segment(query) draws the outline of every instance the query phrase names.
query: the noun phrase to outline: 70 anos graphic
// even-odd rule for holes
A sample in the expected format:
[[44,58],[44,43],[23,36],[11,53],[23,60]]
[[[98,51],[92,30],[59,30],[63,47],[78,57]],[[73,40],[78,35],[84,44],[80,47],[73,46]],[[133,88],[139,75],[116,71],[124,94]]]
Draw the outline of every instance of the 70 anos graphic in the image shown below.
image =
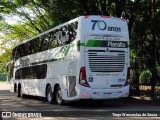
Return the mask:
[[100,30],[106,30],[110,31],[121,32],[121,27],[107,26],[107,23],[105,21],[99,20],[91,20],[92,24],[93,22],[92,26],[92,30],[95,30],[97,28]]

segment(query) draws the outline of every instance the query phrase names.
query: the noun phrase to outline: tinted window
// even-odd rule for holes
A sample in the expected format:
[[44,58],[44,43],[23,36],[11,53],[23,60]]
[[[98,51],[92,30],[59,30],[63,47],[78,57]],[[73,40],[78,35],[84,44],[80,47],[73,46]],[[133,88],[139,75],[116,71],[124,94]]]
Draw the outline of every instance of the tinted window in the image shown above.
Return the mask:
[[12,58],[15,60],[21,57],[25,56],[39,52],[40,52],[57,47],[64,45],[70,44],[71,42],[75,40],[77,32],[78,24],[78,22],[74,22],[74,23],[69,24],[60,28],[43,35],[32,40],[20,45],[15,48],[14,49],[12,54]]
[[47,74],[47,65],[45,64],[42,65],[32,66],[18,69],[16,72],[15,77],[15,79],[45,79],[45,78]]

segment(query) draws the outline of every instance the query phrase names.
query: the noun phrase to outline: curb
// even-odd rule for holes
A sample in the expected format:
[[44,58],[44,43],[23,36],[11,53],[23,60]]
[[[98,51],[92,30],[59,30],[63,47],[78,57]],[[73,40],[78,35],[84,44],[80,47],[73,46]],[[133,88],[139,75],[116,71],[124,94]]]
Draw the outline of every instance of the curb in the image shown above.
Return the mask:
[[149,100],[147,101],[154,100],[160,100],[160,99],[151,97],[139,96],[130,96],[130,98],[141,100]]

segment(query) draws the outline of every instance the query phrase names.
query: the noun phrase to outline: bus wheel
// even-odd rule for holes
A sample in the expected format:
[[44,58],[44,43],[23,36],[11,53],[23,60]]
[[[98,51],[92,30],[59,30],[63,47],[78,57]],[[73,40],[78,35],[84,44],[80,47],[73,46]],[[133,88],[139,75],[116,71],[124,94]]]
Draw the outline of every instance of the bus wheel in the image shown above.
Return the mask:
[[14,84],[14,93],[18,92],[17,91],[17,86],[18,85]]
[[47,90],[46,93],[47,91],[46,95],[47,101],[52,104],[54,101],[52,89],[50,85],[47,87]]
[[62,91],[59,85],[56,90],[56,103],[60,105],[65,105],[66,102],[62,99]]
[[21,97],[21,85],[18,85],[17,97]]

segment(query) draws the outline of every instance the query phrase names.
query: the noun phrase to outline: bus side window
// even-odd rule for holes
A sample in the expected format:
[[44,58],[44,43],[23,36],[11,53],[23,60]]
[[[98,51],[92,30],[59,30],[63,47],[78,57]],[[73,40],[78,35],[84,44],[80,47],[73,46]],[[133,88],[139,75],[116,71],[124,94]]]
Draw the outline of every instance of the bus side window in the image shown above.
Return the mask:
[[33,46],[32,47],[34,48],[32,48],[34,52],[32,53],[36,53],[39,52],[40,40],[39,41],[40,38],[39,37],[37,38],[33,41]]
[[37,73],[37,79],[45,79],[45,78],[47,74],[47,65],[45,63],[44,65],[40,65],[33,68],[35,72],[36,75]]
[[51,48],[51,49],[59,46],[58,42],[56,38],[55,31],[52,31],[50,34],[49,44],[49,48]]
[[20,79],[20,69],[18,69],[15,74],[15,79]]
[[28,44],[28,50],[29,54],[32,54],[33,52],[32,47],[33,49],[33,45],[32,41],[29,41]]
[[75,23],[71,23],[73,24],[68,25],[67,35],[69,38],[67,42],[66,40],[66,44],[69,44],[75,40],[77,32],[76,33],[78,24],[77,22]]
[[41,37],[41,42],[40,51],[43,51],[48,50],[49,39],[49,35],[47,35],[49,34],[45,35]]

